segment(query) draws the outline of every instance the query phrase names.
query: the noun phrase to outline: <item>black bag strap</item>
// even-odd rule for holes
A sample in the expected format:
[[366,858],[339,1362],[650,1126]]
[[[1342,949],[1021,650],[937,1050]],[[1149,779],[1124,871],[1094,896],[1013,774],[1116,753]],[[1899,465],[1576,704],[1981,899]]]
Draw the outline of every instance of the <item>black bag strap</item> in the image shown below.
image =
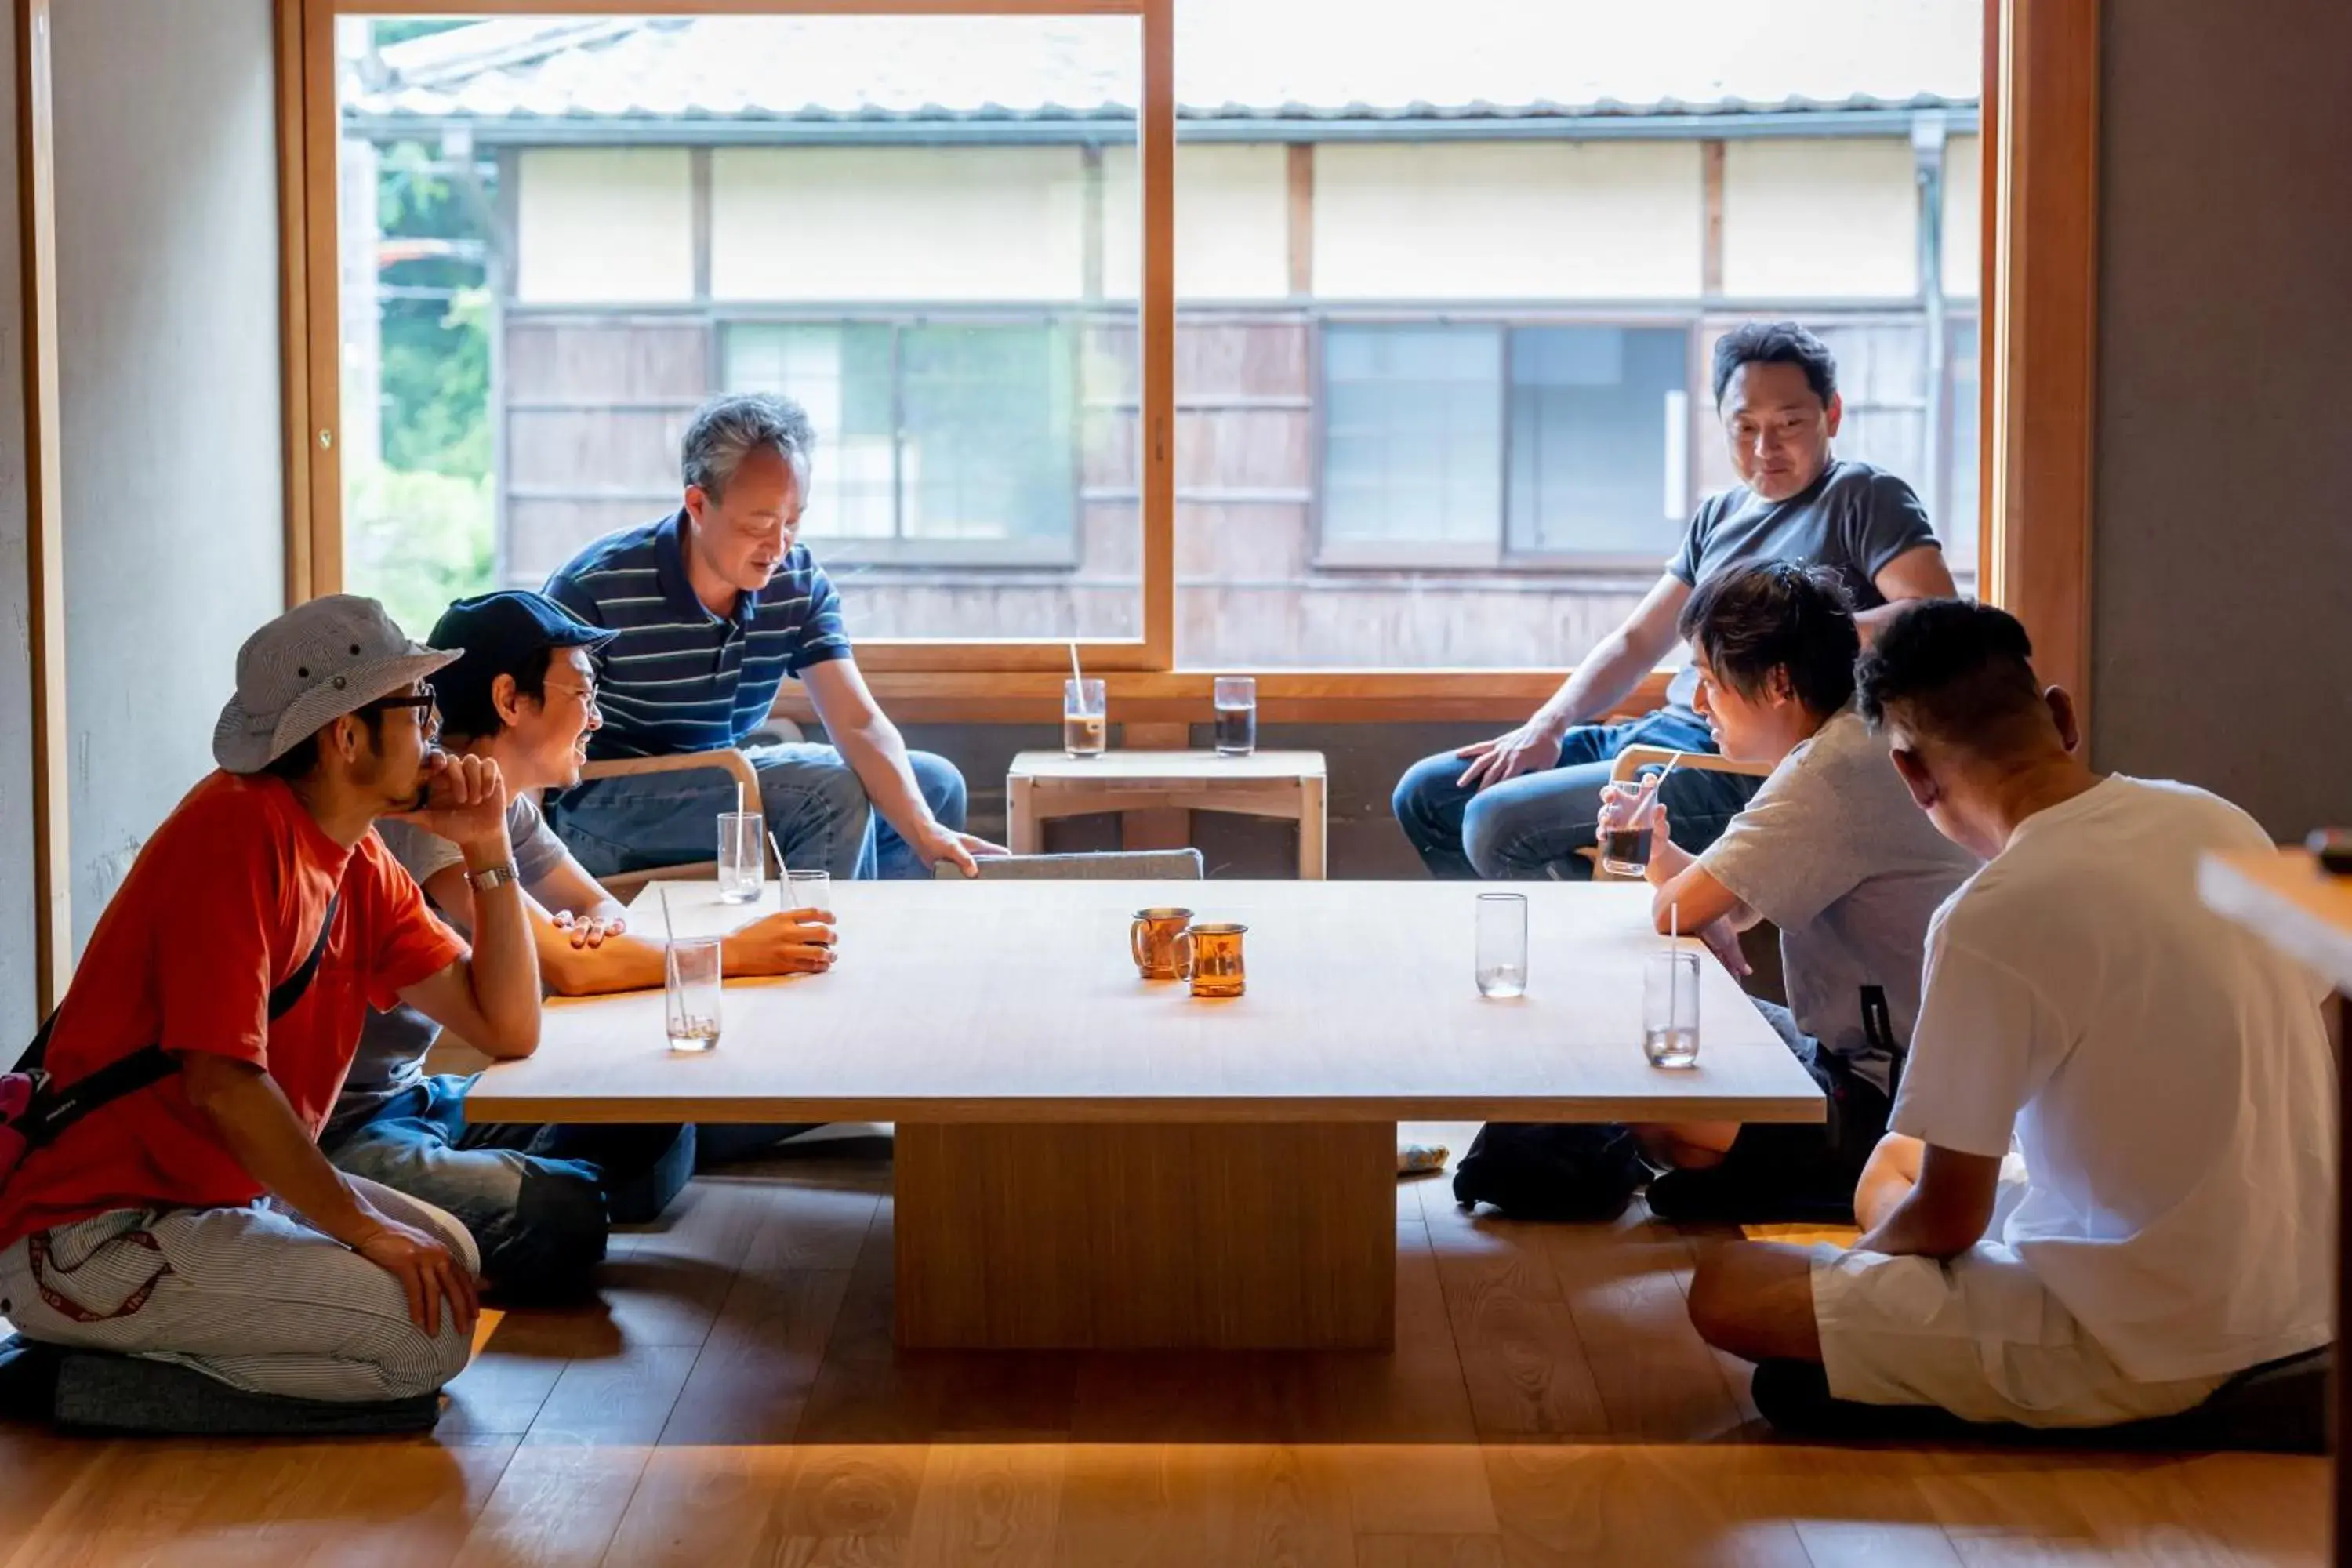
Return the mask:
[[[145,1046],[63,1088],[47,1085],[20,1127],[28,1147],[38,1147],[51,1141],[85,1116],[109,1103],[163,1080],[177,1069],[177,1058],[160,1045]],[[288,979],[273,989],[268,997],[268,1017],[273,1022],[293,1010],[310,988],[330,942],[340,900],[340,892],[330,900],[320,931],[304,961]],[[54,1012],[43,1025],[16,1070],[38,1071],[56,1016]]]

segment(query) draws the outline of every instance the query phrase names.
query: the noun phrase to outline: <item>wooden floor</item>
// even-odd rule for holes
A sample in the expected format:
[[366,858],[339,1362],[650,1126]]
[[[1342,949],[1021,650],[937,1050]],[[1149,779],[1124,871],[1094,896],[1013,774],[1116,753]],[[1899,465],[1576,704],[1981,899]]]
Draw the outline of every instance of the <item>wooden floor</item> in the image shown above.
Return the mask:
[[[0,1427],[0,1565],[372,1563],[392,1564],[937,1564],[1473,1568],[1564,1563],[1865,1564],[2082,1561],[2318,1563],[2328,1471],[2320,1459],[1831,1449],[1773,1443],[1746,1405],[1744,1370],[1717,1358],[1688,1330],[1682,1297],[1697,1239],[1635,1214],[1615,1226],[1526,1226],[1471,1221],[1454,1209],[1443,1179],[1399,1184],[1399,1347],[1394,1356],[893,1354],[887,1158],[868,1140],[696,1184],[661,1230],[619,1238],[600,1308],[486,1319],[483,1348],[431,1439],[321,1443],[85,1443]],[[1410,1129],[1463,1150],[1468,1129]]]

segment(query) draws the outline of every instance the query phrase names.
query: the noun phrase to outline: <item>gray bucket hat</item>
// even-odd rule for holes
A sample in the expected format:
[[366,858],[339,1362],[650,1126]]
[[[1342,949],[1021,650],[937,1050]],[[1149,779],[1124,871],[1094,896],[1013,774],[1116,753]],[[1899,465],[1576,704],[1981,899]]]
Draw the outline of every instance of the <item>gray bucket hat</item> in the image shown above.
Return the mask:
[[224,708],[214,731],[213,753],[221,769],[233,773],[257,773],[329,722],[397,691],[456,660],[463,650],[437,650],[412,642],[375,600],[340,594],[309,601],[264,626],[247,639],[237,657],[236,694]]

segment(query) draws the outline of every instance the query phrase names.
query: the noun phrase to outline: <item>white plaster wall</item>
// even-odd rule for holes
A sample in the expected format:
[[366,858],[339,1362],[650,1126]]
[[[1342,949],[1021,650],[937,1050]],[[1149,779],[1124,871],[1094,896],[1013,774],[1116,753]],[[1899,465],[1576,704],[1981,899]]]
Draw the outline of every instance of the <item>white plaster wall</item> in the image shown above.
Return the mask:
[[1912,299],[1916,293],[1918,227],[1914,153],[1908,138],[1788,139],[1769,137],[1727,143],[1724,203],[1724,289],[1732,299]]
[[1704,207],[1700,146],[1695,142],[1574,143],[1328,144],[1317,148],[1314,252],[1316,291],[1324,299],[1667,299],[1696,296],[1701,283]]
[[646,303],[688,301],[694,296],[689,154],[680,148],[536,148],[518,154],[517,226],[517,296],[532,303]]
[[719,148],[712,158],[712,287],[714,298],[730,301],[990,301],[1071,300],[1082,296],[1085,258],[1083,162],[1076,147],[885,148]]
[[73,915],[77,952],[143,840],[211,765],[210,734],[245,637],[283,608],[284,512],[273,26],[270,0],[206,0],[201,6],[149,0],[75,0],[54,8],[59,334]]

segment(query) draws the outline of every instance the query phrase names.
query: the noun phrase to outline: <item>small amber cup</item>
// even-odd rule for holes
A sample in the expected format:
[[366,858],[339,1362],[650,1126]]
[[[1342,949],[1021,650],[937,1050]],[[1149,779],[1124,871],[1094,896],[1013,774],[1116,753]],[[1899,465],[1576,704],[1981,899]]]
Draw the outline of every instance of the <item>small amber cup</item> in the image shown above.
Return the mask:
[[1179,980],[1186,978],[1188,971],[1181,940],[1192,918],[1192,910],[1180,908],[1152,908],[1137,910],[1130,928],[1130,951],[1142,979],[1149,980]]
[[1248,928],[1242,924],[1218,923],[1192,926],[1178,945],[1188,959],[1192,993],[1195,997],[1227,998],[1242,996],[1245,988],[1243,940]]

